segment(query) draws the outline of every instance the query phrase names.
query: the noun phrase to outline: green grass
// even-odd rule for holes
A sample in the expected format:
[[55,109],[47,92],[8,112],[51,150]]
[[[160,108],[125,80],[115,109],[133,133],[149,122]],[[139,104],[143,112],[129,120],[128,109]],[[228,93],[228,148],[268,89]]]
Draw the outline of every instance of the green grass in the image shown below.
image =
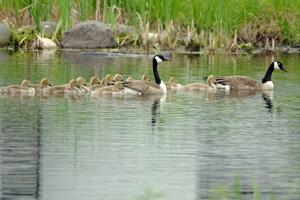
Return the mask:
[[69,29],[71,27],[72,23],[72,11],[71,13],[72,5],[72,0],[58,0],[58,4],[60,13],[60,21],[62,21],[62,29],[65,30]]
[[193,42],[199,43],[200,46],[227,47],[231,44],[235,30],[238,30],[238,39],[239,43],[250,43],[254,45],[261,40],[268,38],[274,38],[277,44],[291,44],[300,43],[300,1],[296,0],[191,0],[99,0],[0,0],[0,13],[3,18],[9,19],[11,24],[15,26],[21,26],[24,21],[25,11],[32,17],[27,19],[36,25],[39,32],[39,24],[41,20],[48,20],[61,21],[61,27],[62,31],[68,30],[75,23],[82,21],[95,19],[96,15],[96,11],[100,12],[100,20],[110,24],[114,27],[118,23],[125,23],[139,28],[141,33],[148,23],[150,27],[150,32],[157,32],[159,26],[167,32],[166,44],[169,46],[176,45],[177,38],[181,35],[186,36],[188,31],[193,30],[192,35]]

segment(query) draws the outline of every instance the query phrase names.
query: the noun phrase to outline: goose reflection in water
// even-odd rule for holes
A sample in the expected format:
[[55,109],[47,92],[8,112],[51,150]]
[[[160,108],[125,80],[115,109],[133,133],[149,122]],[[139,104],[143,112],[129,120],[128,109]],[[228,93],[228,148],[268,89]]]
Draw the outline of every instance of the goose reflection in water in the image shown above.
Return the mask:
[[159,111],[158,110],[160,106],[160,101],[158,100],[154,100],[154,101],[151,108],[151,113],[152,115],[151,120],[151,124],[154,128],[156,126],[157,120],[157,115],[159,115]]
[[[8,102],[12,102],[13,108],[17,112],[8,112],[4,115],[0,115],[0,120],[2,123],[0,131],[0,141],[1,145],[0,152],[0,160],[1,164],[0,171],[1,175],[0,184],[0,195],[1,199],[37,199],[39,196],[39,190],[40,180],[39,176],[40,166],[40,129],[41,123],[40,110],[38,106],[30,106],[30,104],[20,104],[11,98],[2,98],[1,100],[4,106],[0,109],[3,113],[6,107],[8,109],[12,109],[12,107],[6,106]],[[33,108],[38,111],[32,112]],[[11,124],[18,124],[18,127],[13,125]]]
[[221,91],[219,90],[216,94],[215,92],[213,97],[211,93],[210,100],[214,100],[222,98],[228,98],[241,100],[242,99],[253,97],[259,94],[261,94],[263,100],[265,104],[265,106],[264,107],[268,109],[268,111],[272,112],[273,105],[272,100],[273,102],[273,90],[260,91],[250,90],[239,90],[225,91]]
[[265,108],[267,108],[269,112],[272,112],[273,105],[272,100],[273,102],[273,91],[269,90],[271,91],[263,91],[262,93],[262,97],[265,103]]
[[162,104],[165,102],[166,97],[165,95],[161,97],[157,97],[153,99],[153,103],[151,107],[151,122],[152,128],[155,128],[157,126],[158,120],[160,117],[160,113]]

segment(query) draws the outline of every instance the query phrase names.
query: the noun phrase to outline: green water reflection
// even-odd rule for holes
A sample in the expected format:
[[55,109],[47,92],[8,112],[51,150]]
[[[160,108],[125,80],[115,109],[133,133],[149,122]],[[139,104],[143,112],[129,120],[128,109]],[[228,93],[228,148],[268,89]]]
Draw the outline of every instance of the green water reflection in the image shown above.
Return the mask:
[[[4,96],[0,97],[0,143],[1,197],[5,199],[15,198],[40,199],[204,199],[215,198],[224,193],[220,198],[230,196],[230,191],[244,199],[252,199],[258,195],[268,199],[273,193],[277,198],[296,199],[300,196],[300,148],[299,137],[300,129],[299,88],[300,84],[299,59],[298,55],[281,55],[274,57],[284,63],[289,71],[288,73],[274,72],[273,77],[275,88],[272,94],[256,93],[234,93],[228,94],[223,92],[195,94],[183,93],[168,95],[164,98],[151,97],[147,98],[130,96],[115,98],[92,98],[88,96],[79,98],[57,97],[42,98],[38,97],[26,98]],[[1,62],[0,73],[0,85],[15,84],[26,78],[36,83],[46,76],[55,84],[67,83],[71,78],[82,76],[87,79],[95,75],[103,77],[108,73],[119,73],[139,79],[144,72],[152,75],[151,58],[143,55],[107,56],[93,53],[73,52],[10,52],[2,51],[0,55]],[[233,74],[248,75],[260,81],[273,57],[212,55],[190,56],[173,55],[172,62],[162,64],[160,68],[161,76],[166,81],[172,74],[182,84],[199,81],[204,82],[202,78],[210,74],[221,75],[229,75]]]

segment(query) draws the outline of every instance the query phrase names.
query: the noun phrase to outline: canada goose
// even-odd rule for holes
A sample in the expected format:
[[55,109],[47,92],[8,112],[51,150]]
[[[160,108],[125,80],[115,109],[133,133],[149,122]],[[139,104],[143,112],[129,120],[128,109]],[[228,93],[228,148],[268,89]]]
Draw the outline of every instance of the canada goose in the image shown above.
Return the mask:
[[35,90],[35,95],[39,95],[43,94],[44,90],[44,89],[49,88],[52,86],[48,79],[47,78],[43,78],[40,83],[41,84],[31,84],[31,88],[32,86]]
[[196,91],[209,90],[213,90],[217,89],[216,84],[215,86],[216,77],[212,75],[210,75],[207,79],[207,84],[201,83],[191,83],[183,86],[179,88],[179,90],[184,91]]
[[173,76],[171,76],[167,85],[165,86],[167,86],[167,90],[171,92],[175,92],[182,87],[183,87],[182,85],[176,82],[176,78]]
[[145,81],[150,81],[150,77],[146,74],[143,74],[142,76],[142,80]]
[[107,74],[104,79],[105,79],[109,82],[112,82],[113,80],[113,76],[111,74]]
[[89,86],[90,91],[93,91],[99,88],[101,88],[105,86],[113,85],[114,83],[109,82],[107,79],[102,79],[99,84],[97,84]]
[[79,88],[80,89],[82,94],[86,94],[90,92],[90,90],[87,86],[84,78],[83,77],[79,77],[76,79],[78,84]]
[[93,85],[100,84],[100,82],[98,78],[99,77],[94,76],[92,77],[91,77],[90,81],[89,86]]
[[121,81],[116,81],[114,85],[105,86],[101,88],[99,88],[91,92],[91,95],[94,96],[111,95],[120,95],[124,94],[124,89],[123,85]]
[[263,78],[261,83],[258,83],[257,81],[250,77],[244,76],[234,76],[216,77],[216,84],[218,88],[224,88],[229,87],[230,90],[238,90],[242,89],[247,90],[269,90],[274,88],[273,83],[271,79],[273,71],[275,70],[279,70],[279,69],[284,71],[287,72],[287,71],[282,63],[278,61],[273,61],[270,65],[265,74],[264,78]]
[[152,60],[153,68],[153,72],[155,80],[155,82],[146,81],[138,80],[129,81],[125,83],[124,84],[125,92],[131,94],[147,95],[160,94],[165,94],[167,93],[167,89],[165,84],[160,78],[158,71],[158,64],[165,61],[170,61],[162,55],[155,55]]
[[90,84],[86,87],[88,87],[90,91],[92,91],[98,88],[103,87],[103,85],[102,85],[100,80],[95,76],[90,79]]
[[133,77],[129,76],[128,78],[127,76],[126,82],[134,80]]
[[63,85],[54,86],[50,88],[46,88],[45,91],[46,94],[50,94],[58,96],[63,95],[65,94],[70,95],[80,94],[81,93],[81,89],[80,91],[79,86],[77,80],[73,79],[67,84]]
[[105,79],[104,79],[100,81],[100,85],[105,86],[109,86],[110,84],[109,80]]
[[113,82],[122,81],[123,81],[123,78],[121,74],[115,74],[113,78]]
[[29,80],[23,80],[21,84],[19,85],[11,85],[3,87],[0,88],[1,93],[5,94],[16,95],[23,95],[34,96],[35,94],[35,90],[32,86],[31,88],[31,84]]

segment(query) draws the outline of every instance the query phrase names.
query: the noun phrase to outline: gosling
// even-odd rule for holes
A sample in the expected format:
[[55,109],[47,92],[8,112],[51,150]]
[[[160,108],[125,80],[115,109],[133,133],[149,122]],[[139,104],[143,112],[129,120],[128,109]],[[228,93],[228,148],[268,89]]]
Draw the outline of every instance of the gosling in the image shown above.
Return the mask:
[[91,95],[94,96],[101,96],[112,95],[110,96],[117,95],[121,95],[125,94],[124,92],[124,88],[122,83],[121,81],[117,81],[114,85],[105,86],[101,88],[99,88],[91,92]]
[[90,89],[87,87],[85,79],[82,77],[78,77],[77,80],[78,85],[81,92],[81,94],[86,94],[90,93]]
[[216,80],[216,77],[212,75],[210,75],[207,79],[207,84],[201,83],[191,83],[186,85],[179,88],[179,90],[184,91],[198,92],[201,91],[209,91],[216,90],[217,88],[215,84]]
[[52,85],[47,78],[43,78],[40,83],[41,84],[31,84],[31,88],[32,86],[35,90],[35,95],[43,95],[46,88],[51,88],[52,86]]
[[50,88],[46,88],[45,91],[46,94],[49,94],[57,96],[68,95],[76,95],[81,93],[81,91],[78,84],[77,80],[73,79],[68,83],[69,84],[55,86]]
[[3,94],[14,95],[31,96],[34,96],[35,94],[35,90],[32,86],[31,88],[31,84],[29,80],[23,80],[21,84],[19,85],[11,85],[3,87],[0,88],[0,92]]

